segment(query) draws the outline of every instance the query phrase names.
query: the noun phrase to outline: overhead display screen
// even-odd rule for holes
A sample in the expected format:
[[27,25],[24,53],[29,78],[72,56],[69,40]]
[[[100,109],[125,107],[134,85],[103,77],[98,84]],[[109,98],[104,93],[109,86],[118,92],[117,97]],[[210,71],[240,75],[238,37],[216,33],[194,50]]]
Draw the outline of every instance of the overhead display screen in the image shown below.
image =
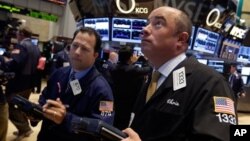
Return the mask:
[[239,52],[239,50],[241,43],[231,39],[227,38],[225,38],[222,43],[220,55],[220,57],[225,59],[234,60],[234,62],[237,58],[237,56]]
[[208,61],[207,65],[213,68],[217,71],[221,73],[225,72],[224,71],[224,61],[220,60],[208,60]]
[[206,29],[198,27],[200,28],[197,29],[196,36],[194,41],[193,50],[194,50],[210,54],[215,54],[215,53],[217,46],[219,38],[220,37],[218,33],[210,31]]
[[57,22],[57,21],[59,17],[55,15],[48,13],[35,10],[24,8],[18,7],[7,3],[1,2],[0,3],[0,10],[7,11],[7,12],[20,14],[32,17],[41,19],[50,21]]
[[84,19],[84,26],[86,27],[90,27],[96,29],[97,32],[101,35],[102,39],[102,41],[109,41],[109,18],[86,18],[88,19]]
[[208,60],[206,59],[204,59],[198,58],[197,61],[203,64],[207,65]]
[[250,67],[242,67],[241,71],[241,75],[245,75],[249,76],[250,74]]
[[240,62],[246,63],[250,63],[250,47],[248,46],[240,46],[239,52],[237,57],[237,61]]
[[112,21],[112,41],[124,42],[137,43],[141,43],[141,33],[144,26],[145,28],[147,21],[146,19],[137,19],[119,18],[113,18]]

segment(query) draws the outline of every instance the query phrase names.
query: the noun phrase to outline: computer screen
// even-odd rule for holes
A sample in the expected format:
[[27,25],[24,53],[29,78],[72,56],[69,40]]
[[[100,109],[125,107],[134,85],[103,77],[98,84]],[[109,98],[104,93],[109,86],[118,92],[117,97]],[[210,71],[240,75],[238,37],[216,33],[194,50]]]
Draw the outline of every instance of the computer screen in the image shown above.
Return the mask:
[[6,51],[6,49],[4,48],[0,48],[0,55],[3,55]]
[[112,41],[124,42],[137,43],[141,43],[141,34],[143,27],[145,27],[147,23],[147,20],[145,19],[140,19],[122,18],[113,18],[112,21]]
[[230,60],[236,61],[239,51],[239,50],[241,43],[237,41],[227,38],[225,38],[222,43],[221,48],[220,55],[218,55],[222,58],[224,58]]
[[141,50],[141,49],[142,48],[137,46],[133,48],[133,51],[134,55],[140,56],[144,56],[144,55]]
[[91,27],[95,29],[96,29],[96,31],[100,34],[102,41],[109,41],[109,32],[110,34],[109,27],[109,18],[86,18],[88,19],[84,19],[84,27]]
[[220,37],[218,33],[199,27],[197,30],[195,39],[194,41],[193,50],[202,52],[210,54],[215,54],[215,53],[217,46],[219,38]]
[[197,60],[199,60],[197,61],[203,64],[207,65],[208,60],[206,59],[202,59],[198,58]]
[[250,75],[250,67],[242,67],[241,71],[241,75],[248,75],[246,76]]
[[221,73],[225,72],[224,71],[224,61],[220,60],[208,60],[208,64],[207,65],[213,68],[217,71]]
[[237,58],[237,62],[250,63],[250,47],[246,46],[240,46],[239,51]]
[[36,38],[32,38],[31,41],[33,44],[37,46],[38,44],[38,39]]
[[195,26],[192,26],[192,32],[190,38],[188,49],[192,49],[192,45],[195,31]]
[[246,85],[248,81],[248,76],[241,76],[242,79],[244,84]]

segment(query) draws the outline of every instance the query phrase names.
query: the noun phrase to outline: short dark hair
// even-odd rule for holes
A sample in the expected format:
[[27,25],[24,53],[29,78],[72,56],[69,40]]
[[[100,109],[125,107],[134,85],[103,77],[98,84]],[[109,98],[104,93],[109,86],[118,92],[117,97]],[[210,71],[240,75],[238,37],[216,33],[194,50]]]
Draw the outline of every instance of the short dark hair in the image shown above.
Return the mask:
[[235,68],[237,67],[237,63],[232,63],[229,65]]
[[125,47],[121,47],[118,53],[119,61],[121,63],[127,63],[130,59],[130,58],[133,54],[133,49],[132,48],[128,46],[123,46]]
[[78,29],[74,32],[73,39],[74,40],[76,36],[79,32],[84,33],[88,33],[90,35],[94,35],[96,39],[96,43],[94,49],[95,52],[99,52],[101,49],[101,42],[102,44],[101,38],[99,34],[95,29],[88,27],[82,27]]
[[32,36],[32,32],[30,28],[26,26],[25,27],[21,27],[18,31],[19,31],[19,34],[23,35],[25,37],[31,37]]

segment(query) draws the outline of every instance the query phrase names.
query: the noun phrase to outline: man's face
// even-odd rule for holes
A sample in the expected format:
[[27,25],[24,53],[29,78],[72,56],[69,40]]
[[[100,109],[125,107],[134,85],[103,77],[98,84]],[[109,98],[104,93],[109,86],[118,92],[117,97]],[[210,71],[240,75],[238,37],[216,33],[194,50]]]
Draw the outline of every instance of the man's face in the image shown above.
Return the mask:
[[16,33],[16,37],[19,42],[23,39],[22,32],[21,34],[18,30]]
[[149,22],[147,26],[143,29],[142,41],[141,46],[142,44],[142,51],[146,57],[148,57],[150,61],[154,64],[156,63],[154,62],[164,62],[174,57],[175,55],[176,49],[176,45],[178,38],[175,32],[176,30],[175,21],[174,17],[176,16],[176,12],[172,9],[166,8],[167,7],[163,7],[153,10],[148,18]]
[[232,73],[232,74],[236,71],[236,67],[232,66],[230,66],[230,73]]
[[95,60],[98,55],[99,54],[95,52],[94,49],[96,43],[96,39],[94,35],[91,35],[87,33],[83,33],[79,32],[76,36],[72,43],[70,48],[69,55],[72,67],[76,70],[79,71],[81,71],[92,66],[94,64]]

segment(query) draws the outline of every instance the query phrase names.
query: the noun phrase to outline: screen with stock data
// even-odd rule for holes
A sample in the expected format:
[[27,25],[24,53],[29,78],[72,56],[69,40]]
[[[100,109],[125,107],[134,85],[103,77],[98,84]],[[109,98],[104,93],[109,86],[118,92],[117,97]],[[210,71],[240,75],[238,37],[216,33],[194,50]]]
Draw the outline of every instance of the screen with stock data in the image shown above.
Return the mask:
[[113,18],[112,21],[112,41],[124,42],[137,43],[141,43],[141,33],[144,26],[145,28],[147,21],[146,19],[141,19],[117,18]]
[[92,28],[96,29],[96,31],[100,34],[102,41],[109,41],[109,32],[110,34],[109,27],[109,18],[86,18],[88,19],[84,19],[84,27],[92,27]]
[[193,50],[202,52],[210,54],[215,54],[217,47],[219,38],[219,34],[215,32],[199,27],[197,30],[195,39],[194,40]]

